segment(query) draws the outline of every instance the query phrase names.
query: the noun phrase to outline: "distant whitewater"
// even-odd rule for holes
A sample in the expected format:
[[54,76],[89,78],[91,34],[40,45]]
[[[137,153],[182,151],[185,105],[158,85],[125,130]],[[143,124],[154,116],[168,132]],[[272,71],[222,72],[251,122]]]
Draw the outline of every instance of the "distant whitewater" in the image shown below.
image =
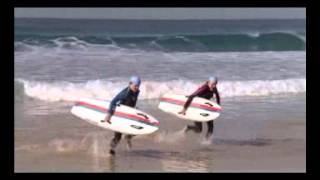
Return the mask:
[[[26,95],[30,97],[46,101],[75,101],[82,97],[110,100],[127,85],[127,82],[121,82],[113,83],[105,81],[95,80],[82,83],[59,82],[51,83],[31,81],[21,80],[17,80],[16,83],[17,88],[16,92],[16,96],[21,96]],[[261,80],[253,81],[234,81],[236,82],[229,81],[221,82],[218,86],[218,90],[220,91],[221,97],[252,96],[264,96],[268,95],[281,94],[304,93],[306,90],[306,79],[285,79],[283,80],[275,80],[265,81]],[[161,82],[151,81],[143,82],[141,86],[141,91],[139,99],[158,99],[165,93],[191,94],[200,84],[198,82],[175,80],[177,81]]]

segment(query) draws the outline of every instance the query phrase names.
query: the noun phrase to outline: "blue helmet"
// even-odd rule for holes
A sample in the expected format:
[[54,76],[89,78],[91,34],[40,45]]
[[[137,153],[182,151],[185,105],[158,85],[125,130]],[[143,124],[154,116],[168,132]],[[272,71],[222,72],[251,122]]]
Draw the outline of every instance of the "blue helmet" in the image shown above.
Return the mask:
[[140,86],[141,83],[141,79],[137,76],[133,76],[130,78],[130,82],[138,86]]
[[210,76],[212,77],[209,77],[209,81],[211,81],[215,83],[219,82],[218,81],[218,78],[214,76]]

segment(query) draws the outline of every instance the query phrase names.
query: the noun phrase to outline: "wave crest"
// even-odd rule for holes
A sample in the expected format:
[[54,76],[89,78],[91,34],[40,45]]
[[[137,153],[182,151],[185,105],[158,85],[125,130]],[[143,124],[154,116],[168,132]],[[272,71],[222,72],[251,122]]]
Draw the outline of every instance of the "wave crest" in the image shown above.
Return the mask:
[[[32,50],[25,47],[20,47],[23,45],[45,46],[62,50],[77,50],[82,51],[91,48],[111,47],[116,48],[162,51],[195,52],[228,51],[280,51],[301,50],[305,50],[305,45],[306,37],[300,34],[293,32],[271,32],[267,33],[255,32],[247,32],[249,33],[227,34],[206,34],[192,35],[184,34],[180,35],[144,36],[112,36],[108,37],[104,36],[79,36],[81,37],[71,36],[59,37],[53,36],[44,37],[42,36],[30,35],[31,37],[24,35],[16,35],[15,38],[19,40],[15,47],[15,52]],[[34,44],[34,40],[39,43]]]
[[[114,82],[98,80],[93,80],[82,83],[60,82],[49,83],[47,82],[29,81],[20,79],[16,81],[22,82],[23,86],[17,86],[19,92],[19,88],[23,90],[25,95],[38,99],[46,101],[75,101],[80,98],[86,97],[87,98],[94,98],[110,100],[127,85],[127,82]],[[252,96],[264,96],[276,94],[299,93],[306,92],[306,79],[285,79],[281,80],[265,80],[243,81],[223,81],[217,86],[221,97]],[[157,99],[166,93],[189,94],[193,92],[198,87],[200,82],[187,81],[181,80],[175,80],[166,82],[148,81],[143,82],[140,89],[141,90],[139,99]]]

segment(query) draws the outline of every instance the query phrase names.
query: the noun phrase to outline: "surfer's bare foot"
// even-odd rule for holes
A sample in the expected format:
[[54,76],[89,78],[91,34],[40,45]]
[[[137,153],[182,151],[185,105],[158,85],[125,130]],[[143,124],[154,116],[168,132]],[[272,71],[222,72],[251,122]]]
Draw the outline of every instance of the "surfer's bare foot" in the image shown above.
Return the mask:
[[111,148],[109,152],[111,155],[115,155],[115,151],[112,149]]

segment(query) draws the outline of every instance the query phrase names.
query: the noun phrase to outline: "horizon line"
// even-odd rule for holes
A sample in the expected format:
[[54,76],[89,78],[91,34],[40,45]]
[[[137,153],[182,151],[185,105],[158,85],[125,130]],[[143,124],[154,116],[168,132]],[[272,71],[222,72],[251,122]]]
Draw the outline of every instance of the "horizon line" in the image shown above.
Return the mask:
[[138,18],[117,18],[70,18],[52,17],[14,17],[14,19],[47,19],[66,20],[306,20],[306,18],[255,18],[242,18],[236,19],[228,18],[222,19],[224,18],[210,19],[206,19],[208,18],[202,19],[197,18],[193,19],[192,18],[184,19],[161,19],[163,18],[156,19]]

